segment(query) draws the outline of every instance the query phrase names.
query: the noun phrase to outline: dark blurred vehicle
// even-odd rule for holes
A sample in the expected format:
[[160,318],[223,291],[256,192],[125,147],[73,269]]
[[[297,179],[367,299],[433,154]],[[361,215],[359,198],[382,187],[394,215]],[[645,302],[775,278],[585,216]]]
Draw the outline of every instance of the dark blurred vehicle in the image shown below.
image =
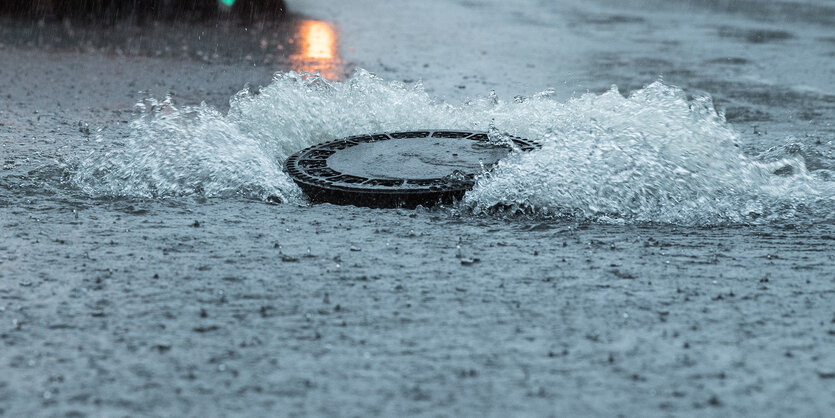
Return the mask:
[[124,19],[131,19],[140,23],[146,20],[203,20],[217,18],[228,18],[239,19],[246,22],[279,18],[285,14],[284,0],[0,0],[0,13],[13,16],[43,19],[61,19],[70,18],[101,22],[111,22]]

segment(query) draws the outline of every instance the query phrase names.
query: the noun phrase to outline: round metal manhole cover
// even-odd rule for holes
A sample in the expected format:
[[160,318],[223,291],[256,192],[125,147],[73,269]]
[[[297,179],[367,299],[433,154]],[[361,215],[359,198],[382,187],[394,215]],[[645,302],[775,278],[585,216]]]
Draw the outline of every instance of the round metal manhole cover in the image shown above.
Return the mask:
[[420,205],[429,206],[439,203],[449,203],[460,198],[475,185],[475,176],[488,169],[515,148],[522,151],[530,151],[540,146],[533,141],[507,135],[507,143],[491,142],[486,132],[434,130],[423,131],[384,133],[355,136],[322,143],[303,150],[289,157],[284,168],[311,201],[374,207],[414,207]]

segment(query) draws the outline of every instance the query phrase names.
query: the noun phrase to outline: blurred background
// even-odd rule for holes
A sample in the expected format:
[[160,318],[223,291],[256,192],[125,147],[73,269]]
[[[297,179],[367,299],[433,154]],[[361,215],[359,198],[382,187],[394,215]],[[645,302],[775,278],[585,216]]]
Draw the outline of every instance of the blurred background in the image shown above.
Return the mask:
[[274,70],[318,71],[332,79],[343,79],[350,70],[338,56],[338,35],[333,23],[309,19],[297,13],[289,12],[284,0],[5,0],[0,3],[0,49],[8,47],[29,50],[132,57],[185,58],[208,64],[243,64],[247,66],[262,66]]
[[113,22],[118,19],[130,19],[140,23],[150,19],[189,19],[232,18],[247,21],[274,19],[286,14],[283,0],[4,0],[0,5],[0,13],[46,20],[70,18],[80,20]]

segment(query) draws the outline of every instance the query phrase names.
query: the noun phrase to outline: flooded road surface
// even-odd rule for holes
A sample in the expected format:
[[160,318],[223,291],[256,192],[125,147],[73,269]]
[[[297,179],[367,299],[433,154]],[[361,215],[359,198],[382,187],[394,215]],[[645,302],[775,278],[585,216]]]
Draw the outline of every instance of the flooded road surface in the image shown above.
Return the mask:
[[[835,154],[835,21],[835,5],[826,1],[717,2],[713,1],[471,2],[368,2],[287,2],[297,14],[275,25],[199,24],[106,28],[0,20],[0,411],[0,416],[452,415],[593,416],[826,416],[835,406]],[[420,128],[497,130],[541,141],[543,149],[505,159],[454,207],[391,211],[308,204],[281,165],[292,152],[326,140],[372,131],[400,131]],[[292,71],[321,71],[323,78]]]

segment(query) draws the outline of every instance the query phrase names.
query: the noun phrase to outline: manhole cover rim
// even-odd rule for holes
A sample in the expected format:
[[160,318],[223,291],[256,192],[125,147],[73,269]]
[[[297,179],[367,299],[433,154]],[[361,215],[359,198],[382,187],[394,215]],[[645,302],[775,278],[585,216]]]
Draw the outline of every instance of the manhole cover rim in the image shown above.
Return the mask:
[[[349,175],[324,167],[334,172],[328,177],[317,177],[301,166],[303,161],[318,161],[326,164],[329,156],[343,149],[363,143],[369,143],[395,139],[413,139],[417,140],[430,137],[449,138],[487,142],[487,132],[480,131],[433,129],[427,130],[385,132],[357,135],[326,141],[306,148],[293,154],[287,159],[284,169],[296,183],[303,183],[312,187],[324,187],[357,193],[418,194],[464,190],[468,190],[474,186],[476,176],[481,173],[461,173],[460,179],[449,176],[413,179],[399,178],[376,178],[362,177],[363,181],[356,186],[340,181],[339,176],[360,179],[359,177]],[[512,135],[508,137],[523,151],[528,151],[541,147],[537,142]],[[316,158],[307,158],[316,151],[327,155]],[[397,183],[389,186],[382,183]],[[336,177],[336,181],[327,179]],[[435,136],[437,133],[444,136]],[[432,183],[424,185],[420,183]]]

